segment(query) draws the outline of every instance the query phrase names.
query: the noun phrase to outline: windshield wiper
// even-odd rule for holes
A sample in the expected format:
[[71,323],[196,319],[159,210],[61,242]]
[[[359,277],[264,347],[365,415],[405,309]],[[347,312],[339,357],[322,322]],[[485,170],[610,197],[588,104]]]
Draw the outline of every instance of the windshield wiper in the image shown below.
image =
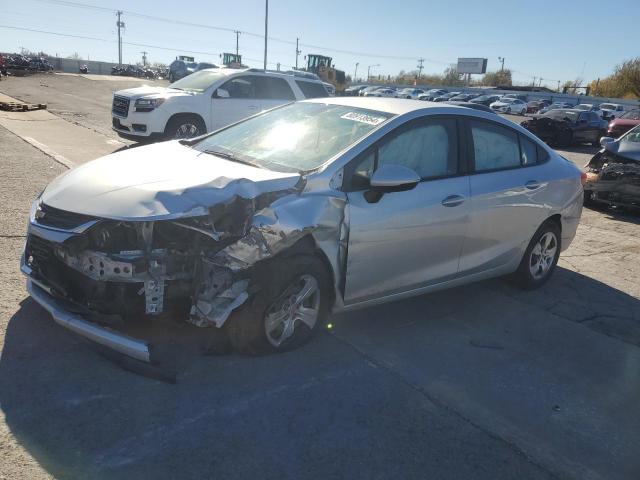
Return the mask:
[[258,165],[245,159],[237,157],[231,153],[226,152],[218,150],[210,149],[206,149],[208,150],[204,150],[204,153],[211,154],[231,161],[239,163],[245,164],[256,167],[260,167]]

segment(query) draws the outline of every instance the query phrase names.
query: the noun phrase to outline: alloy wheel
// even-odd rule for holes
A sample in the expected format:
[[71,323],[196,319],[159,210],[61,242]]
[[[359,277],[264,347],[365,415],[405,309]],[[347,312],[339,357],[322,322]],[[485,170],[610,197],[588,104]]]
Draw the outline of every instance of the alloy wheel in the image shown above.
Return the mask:
[[310,329],[314,328],[320,313],[320,290],[318,280],[309,274],[301,276],[286,289],[266,311],[264,321],[265,331],[268,341],[275,347],[279,347],[294,335],[297,328],[304,324]]
[[548,274],[553,264],[557,252],[558,242],[555,234],[548,231],[542,235],[532,250],[530,255],[529,266],[529,270],[532,276],[535,280],[539,280]]
[[176,139],[186,139],[195,137],[200,134],[198,127],[195,125],[190,123],[186,123],[179,126],[176,131],[173,138]]

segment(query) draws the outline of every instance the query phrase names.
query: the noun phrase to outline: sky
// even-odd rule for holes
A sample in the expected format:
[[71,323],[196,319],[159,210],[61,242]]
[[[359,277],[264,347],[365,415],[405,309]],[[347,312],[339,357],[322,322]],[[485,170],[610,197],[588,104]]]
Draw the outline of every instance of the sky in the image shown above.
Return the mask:
[[[611,74],[616,64],[639,55],[636,36],[640,14],[640,0],[618,0],[609,3],[592,0],[460,0],[449,2],[416,1],[269,0],[268,67],[288,69],[295,65],[296,38],[300,38],[299,66],[304,64],[304,54],[316,53],[332,56],[336,67],[353,76],[358,63],[357,77],[365,76],[369,66],[372,75],[396,75],[400,70],[415,71],[419,58],[424,58],[424,74],[440,73],[460,57],[483,57],[488,59],[488,71],[500,69],[499,57],[505,57],[505,68],[512,69],[514,82],[526,84],[542,77],[542,84],[556,89],[557,82],[582,78],[587,82]],[[193,55],[197,61],[220,63],[220,53],[236,51],[236,30],[240,30],[239,45],[244,63],[258,68],[263,65],[265,0],[216,1],[212,0],[50,0],[0,0],[0,51],[18,51],[22,48],[66,56],[77,53],[84,58],[114,62],[118,60],[115,10],[124,10],[123,63],[141,62],[142,51],[147,51],[147,61],[169,63],[179,54]],[[37,30],[90,38],[67,37],[32,31]]]

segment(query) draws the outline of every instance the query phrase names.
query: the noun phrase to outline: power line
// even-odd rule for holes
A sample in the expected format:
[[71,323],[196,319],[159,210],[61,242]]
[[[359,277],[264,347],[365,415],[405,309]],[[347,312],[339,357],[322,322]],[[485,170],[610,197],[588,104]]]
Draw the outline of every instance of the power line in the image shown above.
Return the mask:
[[[169,18],[145,14],[127,10],[122,10],[123,14],[144,19],[199,28],[229,32],[230,33],[240,32],[245,35],[260,38],[264,38],[264,34],[224,27],[202,24]],[[321,51],[331,52],[363,57],[397,60],[406,60],[415,61],[420,56],[403,56],[385,55],[349,50],[328,47],[319,45],[298,43],[298,46]],[[63,6],[90,9],[104,11],[117,12],[114,9],[71,1],[65,0],[34,0],[39,2],[55,4]],[[269,36],[267,40],[292,45],[296,45],[297,42]],[[451,62],[439,60],[423,58],[423,61],[430,63],[450,66]]]

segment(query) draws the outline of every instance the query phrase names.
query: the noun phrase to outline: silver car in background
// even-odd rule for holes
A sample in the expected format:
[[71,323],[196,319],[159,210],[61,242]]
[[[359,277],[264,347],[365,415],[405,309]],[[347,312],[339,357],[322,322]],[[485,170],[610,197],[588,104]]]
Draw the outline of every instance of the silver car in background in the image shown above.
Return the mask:
[[172,141],[119,152],[80,166],[55,179],[33,203],[22,267],[31,296],[49,311],[58,323],[96,342],[142,361],[153,361],[149,343],[103,325],[123,325],[142,317],[155,317],[164,312],[204,330],[222,328],[237,351],[255,354],[283,351],[303,344],[317,331],[329,313],[365,307],[511,273],[524,289],[539,287],[551,277],[560,253],[572,242],[581,215],[583,191],[580,171],[522,127],[493,114],[461,107],[393,99],[341,97],[310,100],[282,106],[196,139]]

